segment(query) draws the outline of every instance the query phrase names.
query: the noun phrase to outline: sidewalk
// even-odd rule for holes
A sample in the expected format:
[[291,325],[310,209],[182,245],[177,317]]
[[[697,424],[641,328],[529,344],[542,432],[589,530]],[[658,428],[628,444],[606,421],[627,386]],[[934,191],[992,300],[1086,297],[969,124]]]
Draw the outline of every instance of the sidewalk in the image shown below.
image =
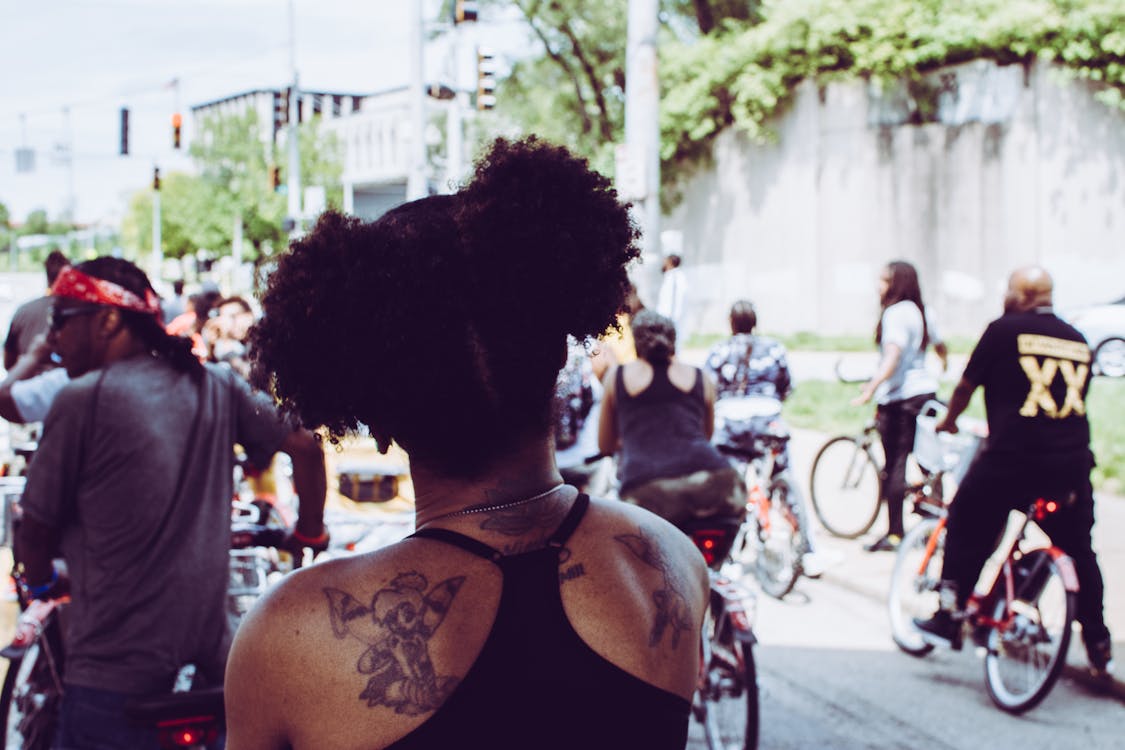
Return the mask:
[[[1120,573],[1125,570],[1125,540],[1119,532],[1125,527],[1125,499],[1100,493],[1095,504],[1096,521],[1093,533],[1094,546],[1105,581],[1104,609],[1106,622],[1114,638],[1114,654],[1118,669],[1111,686],[1101,685],[1090,676],[1079,628],[1074,631],[1063,674],[1098,691],[1109,691],[1120,701],[1125,702],[1125,680],[1122,672],[1125,656],[1125,580]],[[824,548],[839,554],[842,560],[824,573],[822,579],[853,591],[885,605],[895,556],[890,553],[869,553],[863,550],[864,539],[851,540],[839,539],[819,529],[818,543]],[[795,430],[792,443],[793,455],[798,480],[807,488],[808,474],[813,456],[826,437],[814,431]],[[872,536],[885,529],[885,516],[881,516],[872,531]]]

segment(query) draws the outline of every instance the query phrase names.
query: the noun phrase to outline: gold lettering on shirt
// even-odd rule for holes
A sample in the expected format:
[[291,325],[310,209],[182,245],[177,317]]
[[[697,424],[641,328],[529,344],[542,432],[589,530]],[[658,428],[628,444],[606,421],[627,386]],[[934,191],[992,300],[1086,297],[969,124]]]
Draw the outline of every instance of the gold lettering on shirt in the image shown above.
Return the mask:
[[1089,364],[1091,360],[1091,353],[1089,347],[1083,342],[1032,334],[1020,334],[1017,338],[1018,354],[1023,355],[1037,355]]
[[1038,415],[1040,407],[1049,417],[1055,418],[1058,414],[1057,406],[1048,388],[1058,372],[1058,360],[1047,358],[1041,368],[1035,357],[1029,356],[1024,356],[1019,359],[1020,366],[1027,376],[1031,386],[1024,404],[1019,410],[1020,416],[1033,417]]
[[1086,382],[1089,372],[1088,366],[1084,364],[1076,366],[1070,360],[1060,360],[1059,369],[1067,387],[1063,406],[1059,413],[1060,418],[1065,417],[1072,413],[1081,416],[1085,414],[1085,408],[1082,396],[1082,389]]

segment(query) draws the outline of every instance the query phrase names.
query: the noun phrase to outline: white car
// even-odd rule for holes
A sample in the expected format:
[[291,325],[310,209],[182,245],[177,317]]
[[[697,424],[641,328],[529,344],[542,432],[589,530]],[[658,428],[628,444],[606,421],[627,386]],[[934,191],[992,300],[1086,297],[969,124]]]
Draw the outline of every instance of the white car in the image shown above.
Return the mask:
[[1063,316],[1085,336],[1094,354],[1094,373],[1112,377],[1125,377],[1125,297],[1114,302],[1077,309]]

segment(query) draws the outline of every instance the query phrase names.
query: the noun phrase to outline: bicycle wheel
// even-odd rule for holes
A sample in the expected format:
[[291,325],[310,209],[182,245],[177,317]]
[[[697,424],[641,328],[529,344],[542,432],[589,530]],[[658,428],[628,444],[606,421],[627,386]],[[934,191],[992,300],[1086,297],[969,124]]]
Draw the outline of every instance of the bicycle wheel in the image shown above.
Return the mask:
[[795,490],[789,481],[782,476],[772,482],[769,489],[770,505],[768,516],[768,527],[756,530],[760,542],[757,547],[757,557],[755,561],[755,575],[764,592],[776,598],[782,598],[792,590],[801,571],[801,559],[805,546],[801,530],[798,510],[793,507],[794,501],[800,501],[794,495]]
[[0,724],[3,728],[3,747],[9,750],[49,750],[54,738],[61,698],[61,683],[56,679],[58,675],[49,648],[43,648],[40,641],[29,646],[22,658],[11,660],[0,697],[0,715],[4,719]]
[[703,737],[710,750],[757,750],[759,735],[759,699],[755,664],[751,645],[734,637],[729,622],[717,624],[710,609],[706,615],[703,629],[705,669],[693,700],[693,718],[701,725]]
[[851,436],[838,436],[825,443],[814,457],[810,477],[810,490],[813,507],[818,518],[827,531],[838,537],[854,539],[870,530],[879,512],[881,493],[880,469],[870,451]]
[[944,533],[939,539],[933,552],[927,559],[926,554],[927,546],[938,527],[939,519],[927,518],[918,523],[904,537],[897,551],[888,598],[888,609],[893,640],[900,649],[910,655],[921,657],[931,652],[934,647],[925,641],[913,624],[913,618],[928,618],[938,609],[938,588],[940,581],[944,547]]
[[[1043,700],[1053,687],[1061,672],[1069,645],[1077,604],[1077,594],[1067,590],[1058,564],[1045,549],[1031,551],[1014,564],[1018,595],[1012,603],[1012,616],[1006,624],[990,629],[987,638],[987,653],[985,659],[985,678],[990,697],[999,708],[1017,714],[1031,709]],[[993,619],[1001,623],[1006,618],[1006,601],[1001,596],[992,613]]]

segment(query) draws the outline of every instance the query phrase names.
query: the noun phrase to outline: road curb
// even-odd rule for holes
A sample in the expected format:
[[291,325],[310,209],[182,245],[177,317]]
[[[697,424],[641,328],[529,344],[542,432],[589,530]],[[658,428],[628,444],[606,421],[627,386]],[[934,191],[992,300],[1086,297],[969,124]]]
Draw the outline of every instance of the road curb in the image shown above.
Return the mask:
[[[1091,674],[1085,659],[1084,649],[1078,636],[1074,634],[1067,656],[1067,662],[1064,666],[1062,674],[1094,693],[1111,697],[1125,705],[1125,682],[1115,676],[1108,682],[1100,680]],[[841,574],[835,574],[831,571],[825,571],[819,579],[884,605],[887,597],[886,591],[880,591],[849,578]],[[1120,655],[1122,651],[1121,644],[1115,644],[1115,654]]]

